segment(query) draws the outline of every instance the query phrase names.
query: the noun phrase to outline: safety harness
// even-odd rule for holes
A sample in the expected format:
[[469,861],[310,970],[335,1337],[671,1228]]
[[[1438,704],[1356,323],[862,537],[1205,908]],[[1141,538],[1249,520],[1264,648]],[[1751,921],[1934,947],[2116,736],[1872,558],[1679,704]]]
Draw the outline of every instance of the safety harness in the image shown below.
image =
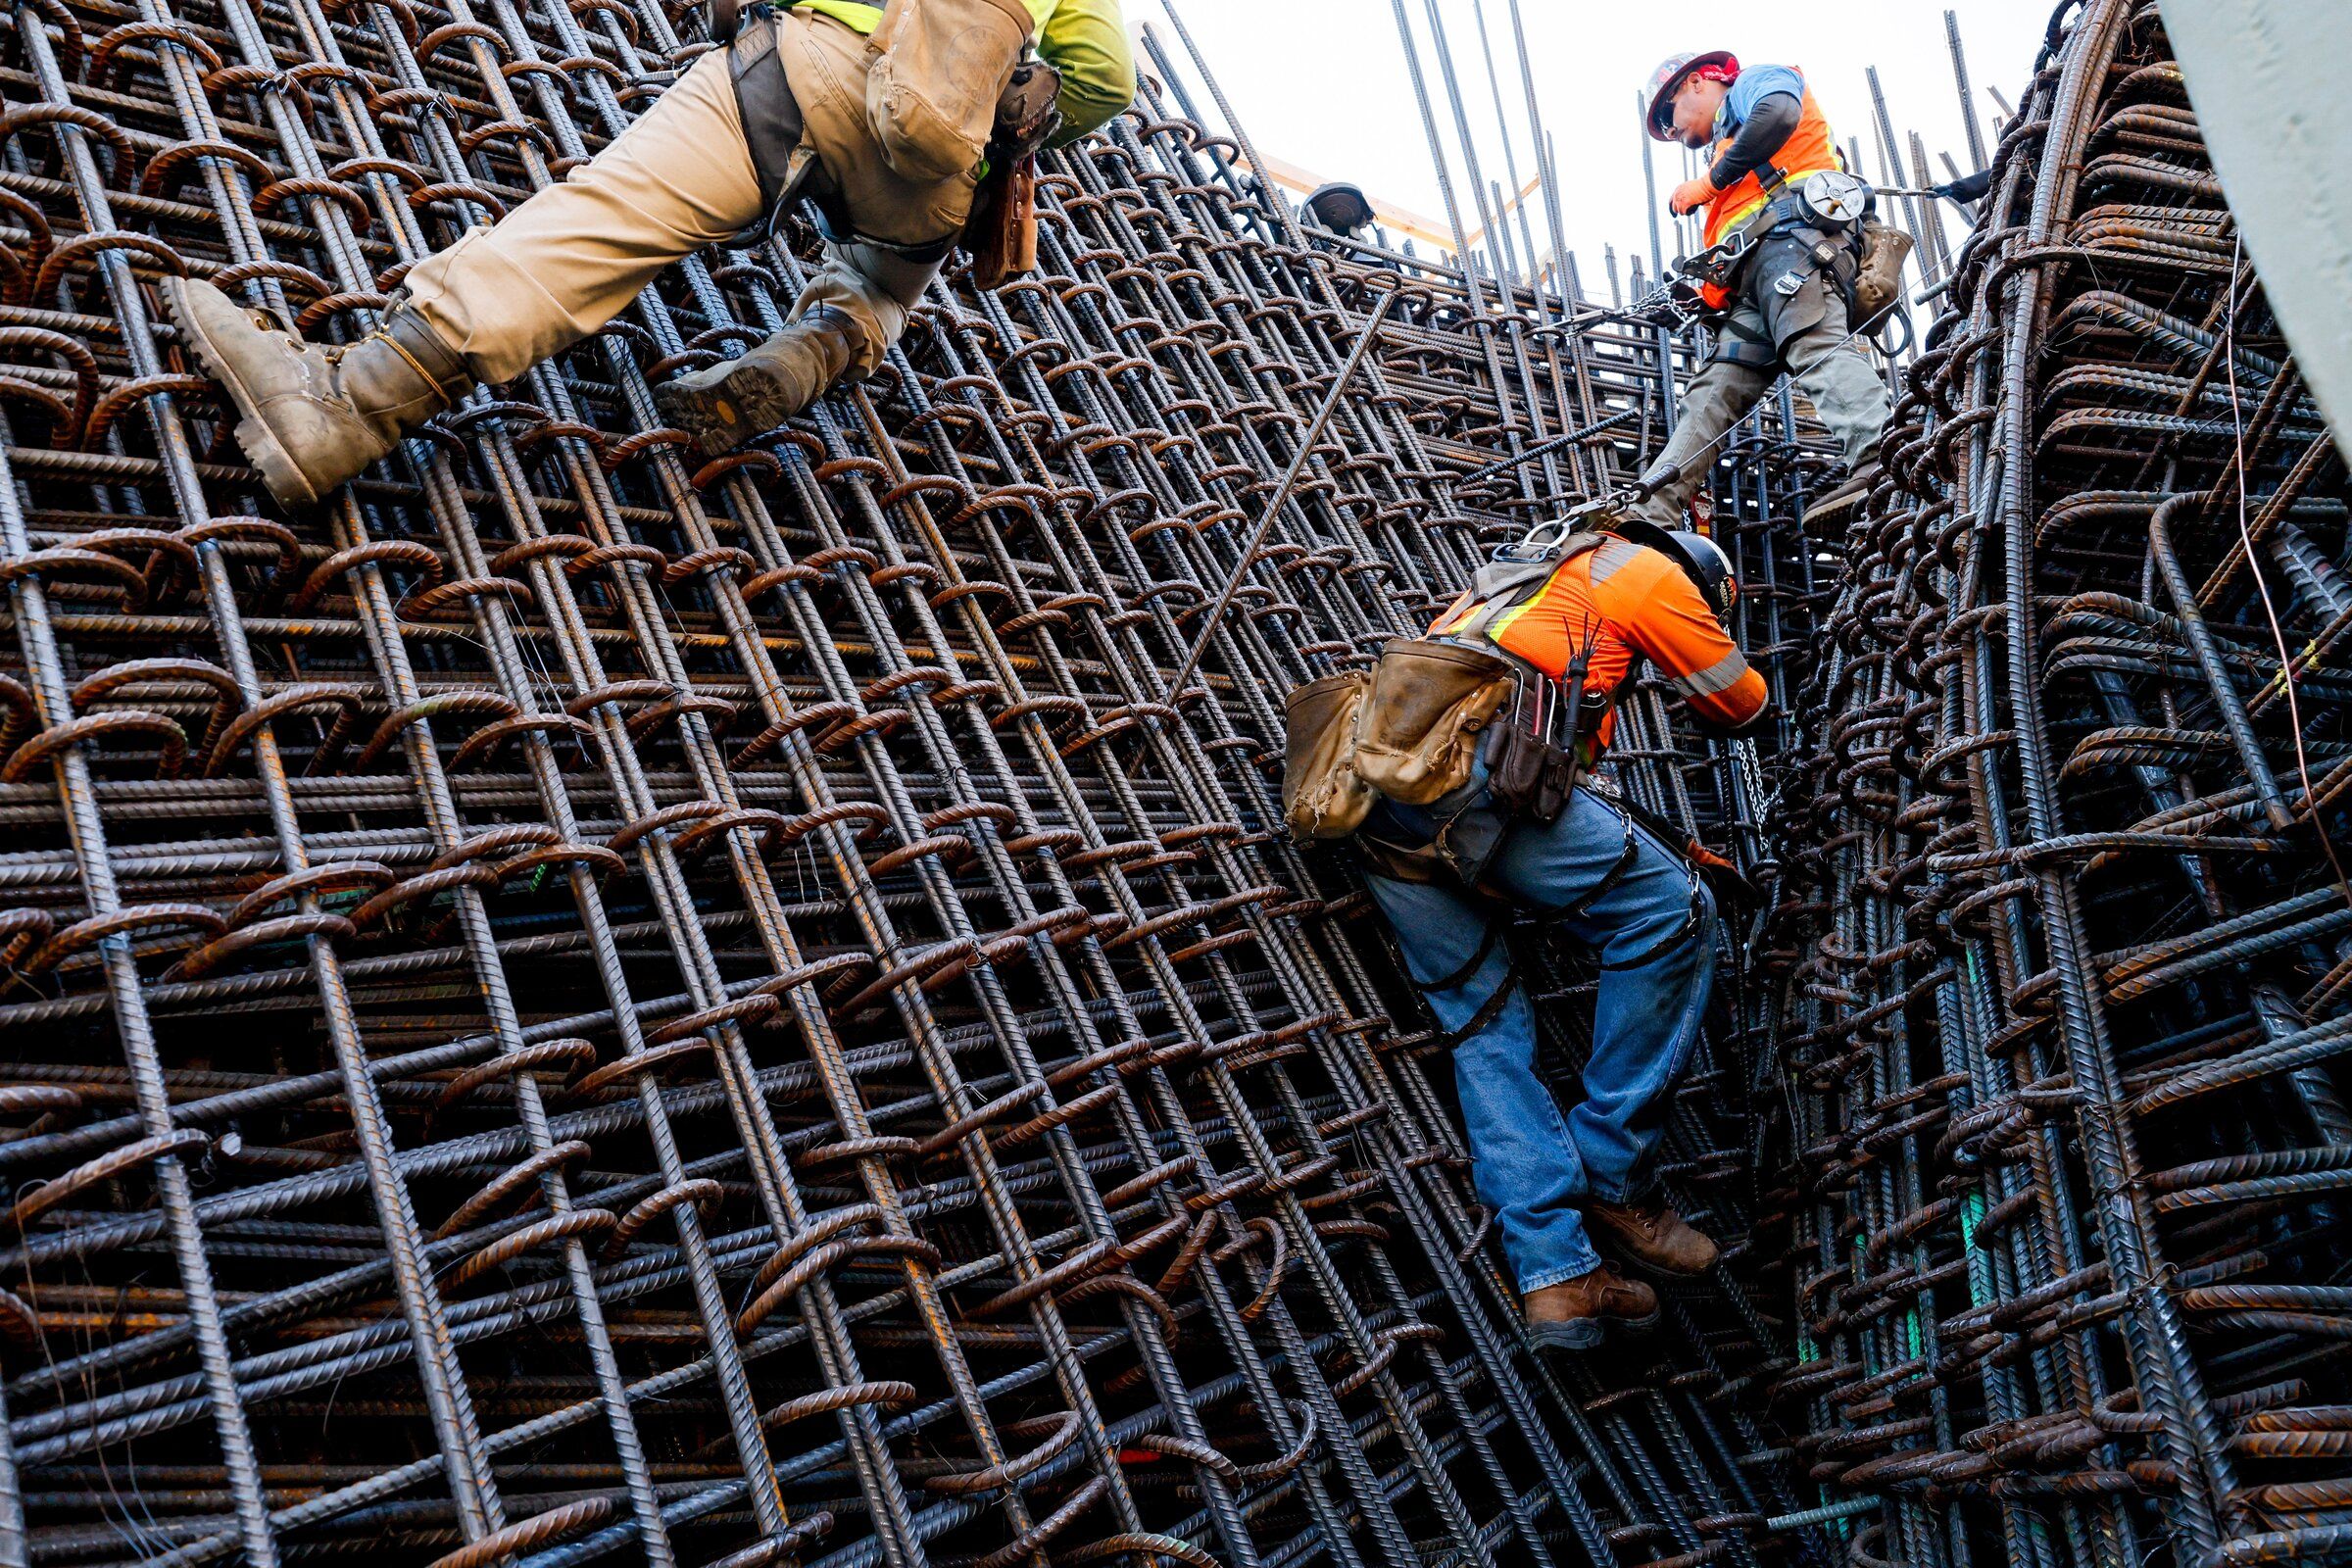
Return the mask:
[[[1500,892],[1485,884],[1485,872],[1523,822],[1555,820],[1570,792],[1589,775],[1596,758],[1598,729],[1615,703],[1615,690],[1602,694],[1587,717],[1585,684],[1594,635],[1589,630],[1575,658],[1557,682],[1496,642],[1492,628],[1507,613],[1535,597],[1567,564],[1625,536],[1621,533],[1576,530],[1546,541],[1541,528],[1517,545],[1504,547],[1472,580],[1476,603],[1443,637],[1506,660],[1519,672],[1522,694],[1559,692],[1560,731],[1572,747],[1557,806],[1547,815],[1528,810],[1524,802],[1493,801],[1503,809],[1504,826],[1477,866],[1459,866],[1446,847],[1452,820],[1442,824],[1430,843],[1416,848],[1393,844],[1360,827],[1352,839],[1370,869],[1400,882],[1451,884],[1479,898],[1507,903]],[[1544,914],[1545,920],[1576,920],[1623,881],[1640,860],[1642,831],[1673,855],[1668,838],[1644,826],[1631,801],[1611,799],[1625,829],[1621,852],[1599,878],[1569,905]],[[1514,965],[1465,1021],[1436,1037],[1437,1049],[1451,1050],[1494,1024],[1520,982]],[[1610,970],[1638,967],[1686,938],[1705,916],[1704,885],[1694,872],[1686,919],[1640,955],[1601,964]],[[1525,727],[1532,704],[1513,702],[1510,721],[1489,731],[1489,797],[1497,797],[1496,782]],[[1487,960],[1502,937],[1504,921],[1491,918],[1476,950],[1452,972],[1415,985],[1426,995],[1447,992],[1467,982]]]
[[[1601,547],[1611,536],[1593,531],[1569,533],[1553,541],[1529,540],[1503,549],[1472,580],[1476,603],[1466,615],[1432,640],[1471,648],[1506,662],[1516,676],[1516,692],[1507,704],[1507,720],[1491,725],[1482,742],[1488,767],[1489,801],[1505,818],[1505,827],[1488,860],[1519,821],[1548,825],[1566,808],[1569,795],[1597,759],[1597,733],[1614,701],[1614,691],[1592,704],[1583,688],[1592,651],[1590,635],[1563,676],[1556,680],[1495,640],[1494,629],[1500,617],[1531,600],[1569,563]],[[1475,889],[1483,865],[1465,874],[1446,851],[1447,823],[1428,846],[1414,849],[1389,843],[1360,828],[1355,837],[1374,862],[1402,881],[1456,881]]]
[[809,197],[816,211],[818,232],[836,244],[872,246],[917,264],[941,262],[957,244],[959,233],[915,245],[885,241],[858,230],[805,133],[805,121],[778,48],[777,12],[792,6],[772,6],[765,0],[706,0],[710,35],[730,47],[729,68],[743,129],[760,188],[764,223],[772,225],[800,196]]
[[728,44],[730,75],[737,97],[741,121],[760,186],[762,212],[774,217],[816,167],[815,153],[804,141],[804,120],[777,50],[774,11],[765,3],[752,5],[747,23],[738,0],[711,0],[710,23],[713,36]]
[[[1700,303],[1715,318],[1719,333],[1725,338],[1724,357],[1764,368],[1777,360],[1778,344],[1727,318],[1740,292],[1742,274],[1757,259],[1766,242],[1785,228],[1801,229],[1790,240],[1811,236],[1804,256],[1810,267],[1784,274],[1784,292],[1792,296],[1814,270],[1824,272],[1842,290],[1851,309],[1853,280],[1859,270],[1862,241],[1862,219],[1839,219],[1819,210],[1806,194],[1816,175],[1796,185],[1779,166],[1767,160],[1754,172],[1768,199],[1719,243],[1678,265],[1681,272],[1696,289]],[[1852,265],[1838,267],[1841,257]]]

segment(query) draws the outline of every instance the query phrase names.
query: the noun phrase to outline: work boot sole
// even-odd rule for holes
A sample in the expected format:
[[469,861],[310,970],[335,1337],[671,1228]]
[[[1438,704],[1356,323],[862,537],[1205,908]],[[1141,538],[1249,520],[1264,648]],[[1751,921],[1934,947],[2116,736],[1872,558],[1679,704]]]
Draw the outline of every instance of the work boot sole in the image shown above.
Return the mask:
[[298,466],[258,412],[257,403],[228,361],[216,350],[208,333],[196,321],[194,312],[184,297],[186,280],[175,276],[162,278],[162,294],[167,314],[205,372],[224,388],[240,417],[232,432],[244,452],[261,473],[267,489],[280,505],[290,508],[315,506],[319,498]]
[[1847,493],[1842,487],[1823,496],[1820,501],[1808,505],[1804,520],[1809,525],[1821,521],[1834,521],[1860,514],[1867,505],[1874,483]]
[[741,365],[708,385],[694,386],[681,379],[662,383],[654,390],[657,409],[665,422],[694,434],[706,455],[714,456],[730,451],[757,435],[780,425],[805,410],[780,380],[757,365]]
[[1597,1348],[1603,1344],[1612,1328],[1621,1332],[1643,1333],[1655,1327],[1662,1314],[1657,1310],[1639,1319],[1595,1317],[1527,1325],[1529,1340],[1539,1349],[1586,1350]]

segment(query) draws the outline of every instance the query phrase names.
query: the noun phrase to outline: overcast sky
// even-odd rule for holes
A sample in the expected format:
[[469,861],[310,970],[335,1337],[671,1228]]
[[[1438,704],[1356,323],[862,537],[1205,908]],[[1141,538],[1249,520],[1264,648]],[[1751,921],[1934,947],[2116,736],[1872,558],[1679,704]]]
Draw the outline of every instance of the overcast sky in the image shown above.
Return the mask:
[[[1947,177],[1937,155],[1948,151],[1964,172],[1971,168],[1946,41],[1944,11],[1956,12],[1986,146],[1997,110],[1985,88],[2017,102],[2052,10],[2045,0],[1518,0],[1544,123],[1557,151],[1566,236],[1589,291],[1603,295],[1602,245],[1616,244],[1623,264],[1648,251],[1637,97],[1651,69],[1668,53],[1728,47],[1745,63],[1785,63],[1802,68],[1842,142],[1863,139],[1867,173],[1877,176],[1878,146],[1865,69],[1877,66],[1899,144],[1919,130],[1937,180]],[[1264,154],[1443,221],[1446,216],[1397,30],[1395,0],[1125,0],[1130,24],[1147,24],[1175,61],[1204,116],[1215,115],[1166,19],[1171,4],[1191,32],[1250,136]],[[1483,8],[1521,183],[1535,174],[1509,0],[1436,0],[1485,181],[1510,188],[1477,22]],[[1429,23],[1431,0],[1404,0],[1466,229],[1479,225]],[[1684,176],[1682,149],[1655,145],[1660,197]],[[1549,250],[1540,206],[1529,213],[1539,250]],[[1682,249],[1666,230],[1666,256]]]

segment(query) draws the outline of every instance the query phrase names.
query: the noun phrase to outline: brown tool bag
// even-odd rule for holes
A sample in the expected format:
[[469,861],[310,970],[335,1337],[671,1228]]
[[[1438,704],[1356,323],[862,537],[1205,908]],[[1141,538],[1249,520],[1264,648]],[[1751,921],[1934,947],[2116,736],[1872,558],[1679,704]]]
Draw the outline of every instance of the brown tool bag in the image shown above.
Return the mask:
[[1036,172],[1034,157],[1023,157],[1001,169],[993,165],[988,178],[981,185],[961,239],[973,259],[971,281],[975,287],[990,291],[1033,270],[1037,265]]
[[1397,639],[1388,642],[1374,669],[1330,676],[1295,689],[1286,700],[1286,747],[1283,794],[1286,821],[1296,839],[1311,840],[1347,837],[1360,824],[1378,794],[1406,805],[1428,805],[1463,785],[1470,778],[1481,732],[1516,690],[1517,678],[1510,662],[1480,650],[1445,642]]
[[1294,839],[1303,842],[1350,836],[1365,818],[1377,795],[1354,771],[1352,763],[1357,716],[1372,678],[1367,671],[1355,670],[1315,680],[1293,690],[1285,700],[1286,741],[1282,796],[1286,823]]
[[[1557,820],[1591,760],[1590,740],[1607,704],[1580,716],[1580,704],[1541,673],[1453,644],[1392,644],[1379,669],[1328,676],[1295,689],[1286,700],[1286,745],[1283,797],[1286,825],[1301,842],[1348,837],[1361,825],[1376,799],[1397,780],[1415,797],[1403,804],[1429,804],[1468,782],[1482,736],[1491,736],[1488,779],[1493,805],[1507,816],[1547,825]],[[1390,692],[1409,691],[1416,700],[1385,710],[1375,710],[1384,669]],[[1433,658],[1433,650],[1472,656],[1465,660]],[[1581,658],[1570,678],[1582,682]]]
[[1469,780],[1482,731],[1514,694],[1519,680],[1511,661],[1479,649],[1445,641],[1394,639],[1384,647],[1357,717],[1352,765],[1359,778],[1383,795],[1403,805],[1428,805],[1458,788]]
[[1860,261],[1853,286],[1853,329],[1869,328],[1886,316],[1900,300],[1902,269],[1915,243],[1909,234],[1874,219],[1865,219],[1860,229]]

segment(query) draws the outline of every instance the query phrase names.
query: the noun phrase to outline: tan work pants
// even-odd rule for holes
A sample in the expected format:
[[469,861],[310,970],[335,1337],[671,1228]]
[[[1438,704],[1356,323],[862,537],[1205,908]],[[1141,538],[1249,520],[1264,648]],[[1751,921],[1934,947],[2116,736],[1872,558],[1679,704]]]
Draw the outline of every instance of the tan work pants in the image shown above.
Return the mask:
[[[513,380],[542,359],[603,328],[665,267],[695,250],[729,239],[764,217],[724,50],[706,54],[610,146],[488,228],[476,228],[414,268],[405,280],[416,310],[486,385]],[[865,117],[865,40],[844,25],[809,12],[779,17],[779,48],[811,143],[859,231],[896,243],[919,244],[958,232],[971,201],[973,173],[930,184],[902,180],[886,167]],[[904,330],[907,314],[935,270],[868,245],[828,246],[826,262],[794,304],[795,318],[820,303],[844,311],[858,329],[853,373],[870,374]]]

